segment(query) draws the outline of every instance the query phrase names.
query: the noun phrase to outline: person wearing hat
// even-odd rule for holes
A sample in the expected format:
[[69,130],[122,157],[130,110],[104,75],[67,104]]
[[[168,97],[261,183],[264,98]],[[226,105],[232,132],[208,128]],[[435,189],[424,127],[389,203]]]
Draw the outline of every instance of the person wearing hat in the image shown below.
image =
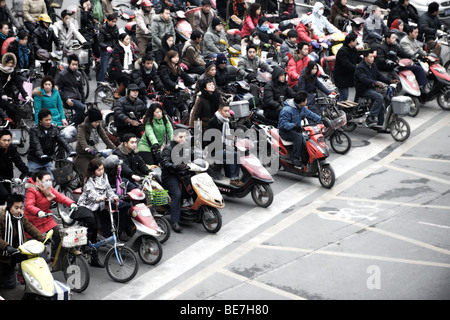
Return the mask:
[[224,40],[227,41],[227,37],[224,30],[224,26],[222,21],[219,17],[215,17],[212,21],[211,25],[208,29],[204,36],[203,45],[203,55],[207,58],[216,57],[218,54],[227,52],[227,45],[220,43],[220,40]]
[[117,128],[117,132],[120,140],[122,141],[123,135],[127,133],[132,133],[139,137],[141,136],[142,127],[140,121],[144,116],[147,109],[146,106],[142,100],[138,98],[139,92],[139,87],[135,84],[130,84],[127,91],[127,95],[119,99],[116,103],[114,107],[114,123]]
[[329,34],[338,33],[341,31],[337,28],[331,23],[328,20],[324,14],[324,8],[325,8],[324,4],[320,2],[316,2],[313,7],[311,16],[312,20],[312,27],[314,31],[314,33],[319,37],[324,37],[327,31]]
[[[57,51],[62,50],[62,43],[56,35],[52,28],[49,27],[52,21],[48,14],[41,14],[38,19],[39,24],[37,28],[33,31],[33,42],[36,54],[40,50],[44,50],[48,52],[48,53],[53,52],[53,45]],[[52,76],[55,76],[56,71],[55,67],[51,69],[53,63],[49,62],[40,62],[45,76],[51,71]]]
[[304,41],[312,45],[314,40],[314,44],[315,44],[319,42],[319,37],[315,34],[313,29],[312,28],[312,18],[310,15],[306,15],[301,18],[300,23],[297,25],[296,29],[298,37],[297,38],[297,44],[301,42],[302,41]]
[[89,48],[89,44],[72,21],[71,20],[72,12],[66,10],[62,10],[61,15],[61,19],[53,24],[53,29],[57,38],[61,41],[62,45],[66,48],[71,48],[74,38],[78,40],[80,44],[82,44],[85,49]]
[[137,45],[140,51],[140,56],[143,57],[146,53],[149,42],[151,45],[151,27],[153,19],[153,15],[155,15],[155,11],[153,9],[153,5],[152,1],[148,0],[143,0],[140,5],[140,9],[136,11],[136,37]]
[[108,149],[115,149],[116,146],[111,141],[106,134],[101,124],[102,119],[102,115],[99,109],[92,107],[87,110],[88,111],[83,123],[78,126],[77,133],[77,142],[75,148],[77,155],[74,159],[74,163],[78,171],[83,175],[86,171],[89,163],[95,156],[101,139]]
[[262,45],[271,43],[275,42],[279,44],[283,43],[283,40],[279,37],[278,37],[276,33],[273,32],[269,25],[269,22],[266,17],[262,16],[258,19],[258,23],[256,27],[252,32],[257,34],[262,43]]
[[222,53],[217,56],[215,64],[216,64],[216,72],[215,79],[217,87],[220,91],[227,93],[232,93],[232,86],[230,83],[230,75],[228,71],[227,64],[227,58],[225,54]]
[[188,72],[197,74],[202,75],[205,71],[205,66],[206,64],[201,54],[201,46],[203,39],[203,33],[198,30],[194,30],[190,36],[190,40],[186,41],[183,47],[181,54],[182,58],[182,62],[188,67]]
[[192,25],[193,31],[197,30],[203,33],[207,32],[208,28],[212,23],[213,19],[218,16],[217,15],[215,11],[211,9],[212,5],[210,0],[202,0],[201,5],[201,9],[195,12],[193,17],[193,21]]

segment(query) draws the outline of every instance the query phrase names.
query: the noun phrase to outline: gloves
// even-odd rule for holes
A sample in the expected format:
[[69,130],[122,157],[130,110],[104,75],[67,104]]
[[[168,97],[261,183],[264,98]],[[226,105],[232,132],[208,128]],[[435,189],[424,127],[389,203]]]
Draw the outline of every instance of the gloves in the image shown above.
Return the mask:
[[7,101],[8,100],[8,96],[7,95],[3,95],[1,96],[2,100]]
[[74,151],[71,151],[68,156],[71,157],[73,157],[77,155],[78,154]]
[[181,172],[182,171],[184,171],[188,169],[189,168],[186,164],[182,163],[177,165],[176,164],[176,169]]
[[82,48],[85,49],[89,49],[91,45],[90,42],[86,41],[87,42],[83,43]]
[[321,46],[320,45],[316,40],[312,40],[311,43],[311,45],[317,49]]
[[39,218],[43,218],[46,217],[46,213],[43,211],[38,211],[37,215]]
[[250,82],[254,81],[255,79],[256,81],[256,78],[254,74],[248,74],[246,77],[246,79]]
[[96,151],[92,149],[88,148],[86,148],[85,151],[90,154],[93,155],[97,154],[96,153]]
[[301,132],[302,131],[302,127],[299,125],[295,125],[293,129],[297,132]]
[[154,152],[158,151],[159,149],[159,144],[153,144],[151,147],[151,151]]
[[6,250],[8,254],[12,255],[18,252],[18,249],[8,245],[7,247],[6,245],[5,252]]
[[45,155],[41,155],[40,158],[42,160],[50,160],[50,157],[49,156],[44,154]]
[[33,102],[33,98],[29,96],[28,95],[25,99],[27,103],[29,102]]
[[107,49],[106,49],[108,53],[112,53],[113,49],[111,47],[107,47]]

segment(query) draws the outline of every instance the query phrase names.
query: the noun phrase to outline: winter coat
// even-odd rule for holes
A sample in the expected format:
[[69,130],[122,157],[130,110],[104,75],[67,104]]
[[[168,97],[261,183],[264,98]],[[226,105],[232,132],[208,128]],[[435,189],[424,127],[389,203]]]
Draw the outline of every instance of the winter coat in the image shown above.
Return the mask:
[[396,57],[394,61],[398,60],[402,58],[411,58],[412,56],[403,51],[396,43],[392,45],[387,44],[385,40],[379,48],[378,46],[377,51],[376,62],[377,66],[380,71],[392,71],[394,68],[394,66],[390,66],[389,67],[385,60],[392,60],[388,58],[388,54],[390,51],[394,52]]
[[50,159],[40,160],[41,155],[54,156],[56,151],[57,145],[61,145],[67,153],[73,152],[71,145],[61,136],[59,128],[53,124],[49,129],[45,129],[39,124],[35,124],[30,130],[29,134],[30,140],[30,144],[27,157],[28,161],[32,161],[41,164],[45,164],[51,161]]
[[202,131],[205,132],[209,121],[213,116],[218,109],[219,105],[223,104],[220,94],[217,90],[217,88],[213,94],[208,93],[205,89],[200,89],[200,91],[197,95],[197,98],[193,107],[191,113],[189,124],[190,129],[195,127],[195,121],[202,121]]
[[135,64],[135,70],[132,72],[130,84],[133,83],[138,85],[140,93],[139,94],[139,98],[144,101],[146,101],[147,94],[147,90],[151,84],[153,91],[160,92],[164,89],[164,87],[158,75],[155,67],[153,67],[149,73],[141,63],[140,64],[141,59],[138,59]]
[[136,25],[136,37],[142,38],[146,38],[150,39],[151,37],[151,27],[153,19],[154,14],[155,16],[155,12],[152,8],[148,13],[142,10],[142,8],[136,11],[136,19],[135,17]]
[[18,22],[15,18],[8,6],[9,5],[6,5],[2,8],[0,8],[0,21],[3,21],[13,25],[18,29],[21,27]]
[[[124,69],[125,50],[120,43],[116,43],[113,49],[112,56],[111,60],[109,64],[109,71],[122,72]],[[128,66],[128,70],[133,70],[135,61],[136,61],[137,57],[133,52],[133,51],[130,46],[132,57],[132,63]]]
[[272,74],[273,70],[274,69],[265,62],[258,56],[257,57],[256,55],[254,59],[249,59],[248,56],[242,56],[238,63],[238,73],[240,78],[245,78],[248,74],[247,69],[252,69],[254,74],[256,75],[258,71],[259,67],[260,68]]
[[215,78],[214,78],[216,82],[217,88],[223,92],[227,92],[228,90],[228,85],[230,82],[230,75],[228,71],[227,67],[226,67],[222,69],[217,66],[216,69],[217,70],[216,73]]
[[186,41],[183,47],[181,57],[182,55],[182,61],[188,68],[192,66],[204,66],[205,62],[201,54],[202,54],[199,44],[197,43],[193,40],[189,40],[187,41]]
[[12,179],[14,176],[14,164],[18,170],[22,173],[28,174],[29,171],[27,165],[23,161],[21,157],[17,151],[16,145],[11,145],[6,149],[0,148],[0,164],[1,162],[0,171],[0,179]]
[[4,71],[0,68],[0,96],[4,95],[8,95],[9,97],[13,97],[14,93],[14,87],[16,87],[22,95],[23,97],[27,97],[28,95],[24,89],[23,90],[22,79],[16,74],[15,68],[17,63],[16,56],[12,53],[8,52],[3,55],[1,60],[2,62],[2,67],[5,67],[6,58],[10,56],[13,58],[14,62],[12,71],[8,73]]
[[[6,205],[2,205],[4,206],[0,206],[0,263],[10,263],[10,256],[3,256],[3,253],[8,245],[16,248],[19,246],[17,230],[17,224],[14,223],[13,232],[13,243],[9,243],[4,240],[5,236],[5,231]],[[30,236],[30,237],[39,241],[45,241],[45,237],[24,215],[21,220],[24,232]],[[25,242],[26,236],[25,234],[21,236]]]
[[160,148],[165,141],[166,134],[169,141],[171,141],[173,137],[173,128],[170,120],[166,115],[166,124],[163,119],[153,119],[153,125],[146,123],[144,135],[141,138],[138,145],[138,151],[151,152],[151,145],[158,144]]
[[8,52],[10,52],[14,54],[17,60],[16,66],[15,68],[20,70],[21,69],[27,69],[34,70],[35,68],[35,53],[33,48],[30,42],[27,43],[27,52],[26,57],[27,55],[28,59],[23,65],[20,60],[19,49],[20,46],[18,41],[14,41],[9,44],[8,48]]
[[[160,166],[162,170],[162,177],[167,176],[175,176],[179,178],[180,178],[180,173],[177,169],[176,167],[177,165],[173,162],[172,153],[173,149],[179,144],[175,141],[171,141],[170,143],[166,145],[164,149],[161,152],[161,157]],[[180,159],[181,157],[181,149],[180,151]]]
[[308,105],[315,105],[315,99],[316,95],[315,94],[318,89],[327,95],[331,94],[331,91],[326,88],[320,80],[316,76],[314,81],[308,81],[305,76],[305,73],[306,69],[304,68],[301,72],[300,76],[298,80],[298,89],[301,91],[306,91],[308,94]]
[[299,42],[304,41],[311,44],[312,40],[317,40],[319,39],[312,28],[311,29],[307,28],[307,26],[300,22],[297,26],[296,28],[297,34],[298,32],[297,43],[301,43]]
[[363,27],[363,41],[369,44],[369,46],[375,44],[381,44],[383,37],[389,29],[385,24],[381,18],[376,18],[372,13],[365,21]]
[[410,55],[413,56],[415,55],[417,48],[418,50],[419,56],[423,57],[427,55],[427,54],[421,47],[416,39],[413,39],[408,36],[404,36],[406,37],[403,37],[399,44],[400,48],[405,52]]
[[226,41],[227,41],[227,39],[226,32],[223,30],[219,32],[213,30],[211,26],[209,26],[208,31],[204,34],[203,41],[203,55],[206,56],[213,54],[226,53],[227,51],[227,47],[225,44],[221,44],[220,41],[222,39]]
[[442,24],[438,16],[435,16],[427,12],[425,12],[419,19],[418,24],[419,28],[419,32],[420,34],[424,33],[425,35],[425,41],[435,40],[436,36],[437,30],[440,29]]
[[52,193],[54,197],[51,199],[47,198],[37,187],[35,183],[32,178],[29,178],[25,186],[26,190],[25,205],[24,211],[24,215],[39,231],[43,232],[47,232],[58,225],[55,221],[51,216],[42,218],[38,217],[38,212],[42,211],[46,213],[51,213],[50,207],[53,201],[64,205],[70,207],[71,203],[75,203],[75,201],[67,197],[52,187],[50,189],[51,195]]
[[171,36],[175,37],[174,36],[174,34],[166,33],[168,34],[163,35],[162,39],[161,40],[161,45],[157,51],[156,49],[155,56],[155,62],[159,65],[161,64],[165,57],[167,53],[171,50],[177,51],[179,53],[180,61],[182,56],[177,45],[173,44],[170,48],[167,43],[167,38]]
[[70,68],[66,68],[58,74],[56,78],[55,83],[61,96],[63,103],[67,103],[67,100],[70,99],[78,100],[84,102],[85,98],[84,89],[82,83],[81,72],[77,70],[74,72],[69,69]]
[[132,152],[128,153],[128,151],[124,148],[123,143],[118,146],[114,152],[123,162],[122,165],[122,169],[121,176],[126,178],[133,182],[132,175],[137,175],[141,176],[150,174],[150,170],[144,161],[137,151]]
[[305,68],[310,60],[308,56],[302,57],[301,59],[300,54],[298,49],[295,49],[291,59],[290,57],[287,67],[288,80],[288,84],[290,88],[298,84],[298,79],[303,68]]
[[190,77],[187,73],[180,68],[180,74],[173,74],[170,68],[164,60],[159,67],[160,78],[162,83],[163,83],[165,90],[175,93],[179,92],[180,89],[175,88],[178,83],[178,80],[181,76],[181,78],[184,82],[185,86],[190,86],[196,83],[194,79]]
[[144,103],[140,98],[136,98],[134,102],[128,96],[124,96],[118,100],[115,104],[114,109],[114,123],[116,127],[121,128],[127,127],[129,125],[124,121],[128,118],[130,118],[130,112],[134,112],[135,117],[138,121],[144,116],[147,109],[146,105]]
[[194,13],[192,27],[193,31],[196,30],[200,31],[203,33],[205,33],[210,25],[212,24],[212,20],[218,15],[216,13],[212,8],[208,14],[205,14],[202,9],[200,9]]
[[264,88],[264,92],[263,101],[264,109],[269,110],[276,110],[282,106],[281,96],[283,96],[285,100],[289,98],[294,98],[296,93],[288,86],[287,82],[279,82],[278,79],[280,75],[286,75],[286,71],[279,67],[274,67],[272,75],[272,79],[266,84]]
[[[258,23],[258,21],[261,16],[262,15],[257,15],[256,17],[252,18],[247,14],[244,19],[243,25],[240,34],[241,38],[244,38],[245,36],[249,36],[256,27]],[[274,27],[270,22],[269,24],[269,28],[274,29]]]
[[374,63],[369,67],[363,59],[358,65],[355,72],[354,79],[355,88],[358,95],[365,90],[374,88],[376,82],[379,81],[386,83],[390,83],[390,80],[380,73],[375,63]]
[[108,200],[108,198],[117,197],[111,186],[105,173],[100,177],[95,176],[89,178],[85,183],[83,187],[81,195],[77,202],[78,206],[84,207],[92,211],[98,210],[100,206],[100,203],[97,199],[102,196],[106,196]]
[[353,14],[352,14],[347,6],[338,6],[337,4],[333,4],[331,8],[330,16],[329,21],[336,27],[340,30],[342,30],[343,24],[345,20],[344,14],[346,14],[348,19],[350,20],[353,18]]
[[43,14],[47,14],[47,9],[46,4],[44,0],[25,0],[23,3],[23,7],[22,9],[24,21],[27,21],[33,23],[37,23],[39,15]]
[[93,36],[97,37],[96,32],[97,27],[96,24],[95,19],[93,15],[93,11],[92,7],[89,11],[83,11],[85,10],[80,7],[79,8],[79,14],[78,19],[79,31],[82,36],[88,41],[93,41],[91,40],[95,37]]
[[175,32],[173,24],[172,19],[170,19],[167,21],[162,18],[161,15],[157,15],[153,17],[153,21],[151,26],[152,42],[152,49],[153,51],[157,51],[162,45],[162,39],[165,34],[171,34],[175,37]]
[[404,22],[405,26],[409,24],[409,19],[416,23],[418,22],[419,18],[413,10],[411,6],[409,5],[406,7],[398,2],[397,1],[397,5],[391,9],[391,10],[388,17],[387,25],[390,26],[394,20],[399,19],[400,19]]
[[119,30],[116,24],[114,27],[110,27],[107,22],[104,22],[101,26],[99,30],[99,42],[100,50],[102,51],[106,51],[108,46],[109,47],[114,48],[116,44],[119,40]]
[[42,24],[34,31],[34,35],[32,38],[35,51],[39,49],[43,49],[49,52],[53,52],[53,43],[57,51],[62,49],[62,45],[59,39],[54,32],[51,25],[47,30]]
[[282,44],[280,48],[280,56],[285,64],[287,64],[295,49],[297,49],[297,43],[291,43],[287,38]]
[[38,124],[38,113],[42,108],[46,108],[50,110],[52,115],[52,123],[62,127],[62,120],[66,119],[64,111],[61,97],[59,91],[52,87],[52,93],[50,97],[42,88],[38,87],[33,90],[34,99],[35,115],[35,123]]
[[305,107],[300,108],[302,109],[297,108],[293,99],[289,99],[284,102],[284,106],[279,115],[278,127],[280,134],[284,132],[285,133],[292,131],[295,125],[301,125],[302,118],[305,116],[313,122],[321,122],[321,117]]
[[319,9],[323,7],[323,4],[317,1],[313,7],[311,16],[312,20],[312,27],[315,34],[320,37],[325,35],[325,29],[327,29],[328,33],[332,34],[335,33],[340,32],[338,28],[337,28],[327,20],[327,18],[323,15],[319,15],[318,13]]
[[252,32],[252,34],[256,34],[259,36],[261,43],[261,44],[265,44],[273,42],[281,44],[282,42],[283,44],[283,39],[282,39],[272,32],[270,33],[260,30],[257,26]]
[[74,23],[70,23],[68,27],[67,27],[61,19],[53,24],[53,30],[55,34],[59,39],[64,47],[69,48],[71,47],[74,40],[74,38],[78,40],[80,44],[82,44],[86,42],[86,40],[80,32],[79,32]]
[[361,57],[356,48],[351,48],[346,44],[344,43],[337,53],[336,58],[334,74],[335,83],[338,88],[346,88],[354,86],[354,75],[356,68],[357,64],[361,61]]

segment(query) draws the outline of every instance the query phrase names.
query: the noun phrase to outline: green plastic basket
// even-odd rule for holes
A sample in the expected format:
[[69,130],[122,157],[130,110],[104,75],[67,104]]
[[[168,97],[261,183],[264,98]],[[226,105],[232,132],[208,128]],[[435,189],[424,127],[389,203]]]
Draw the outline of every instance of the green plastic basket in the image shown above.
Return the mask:
[[168,204],[169,200],[168,199],[168,190],[150,190],[152,191],[148,191],[149,201],[150,199],[150,204],[153,206],[160,206]]

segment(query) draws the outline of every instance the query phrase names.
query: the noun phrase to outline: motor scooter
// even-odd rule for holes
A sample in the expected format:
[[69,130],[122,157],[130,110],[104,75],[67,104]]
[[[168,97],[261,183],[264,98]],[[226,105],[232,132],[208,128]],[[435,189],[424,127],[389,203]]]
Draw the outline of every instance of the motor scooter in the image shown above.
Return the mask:
[[45,243],[53,236],[53,230],[50,230],[47,234],[44,243],[33,239],[25,242],[18,248],[17,254],[22,254],[25,259],[20,262],[19,274],[24,278],[25,287],[23,299],[28,300],[46,299],[51,300],[55,299],[70,300],[70,288],[66,285],[54,279],[47,263],[40,255],[45,251]]
[[434,53],[430,53],[424,60],[426,61],[419,60],[419,63],[427,74],[428,82],[424,87],[423,92],[419,98],[419,101],[423,103],[430,101],[436,98],[439,106],[445,110],[450,110],[450,75],[447,71],[443,66],[439,64],[439,59]]
[[419,98],[421,94],[420,88],[416,78],[413,72],[409,69],[413,64],[413,60],[409,59],[400,59],[397,63],[398,67],[397,74],[400,81],[400,89],[397,90],[397,96],[407,96],[412,99],[412,103],[410,109],[409,116],[414,117],[419,113],[420,109],[420,105]]
[[[390,133],[395,140],[401,142],[405,141],[410,136],[411,130],[407,121],[400,116],[410,113],[411,98],[406,96],[392,96],[397,86],[396,84],[384,85],[383,90],[385,97],[385,105],[386,109],[385,120],[382,126],[369,127],[371,129],[380,132]],[[346,113],[347,120],[347,124],[343,127],[345,131],[350,132],[354,131],[358,127],[368,127],[366,124],[366,119],[369,115],[372,102],[369,98],[362,97],[364,98],[359,98],[359,102],[347,101],[338,102],[338,104],[342,110]]]
[[[182,204],[180,222],[185,224],[194,223],[202,223],[205,229],[211,233],[216,233],[221,229],[222,223],[222,217],[219,210],[225,207],[223,197],[218,188],[211,177],[207,172],[209,165],[205,160],[198,158],[188,164],[189,170],[183,174],[184,178],[182,177],[180,183],[180,187],[182,190],[183,206]],[[170,215],[170,209],[169,204],[160,206],[156,206],[155,210],[159,213],[166,215]],[[154,182],[152,185],[153,190],[165,190],[160,183]],[[154,166],[151,170],[159,175],[159,168]],[[156,180],[161,181],[160,175]]]
[[211,176],[221,193],[230,197],[243,198],[247,196],[250,192],[254,202],[259,206],[265,208],[271,205],[273,201],[274,195],[270,185],[274,181],[273,178],[261,163],[260,159],[250,152],[251,146],[251,141],[248,139],[239,139],[236,143],[237,152],[243,155],[239,159],[240,169],[242,173],[242,178],[240,179],[243,183],[242,187],[237,187],[230,184],[230,179],[223,175],[224,164],[214,164],[210,166],[207,172]]

